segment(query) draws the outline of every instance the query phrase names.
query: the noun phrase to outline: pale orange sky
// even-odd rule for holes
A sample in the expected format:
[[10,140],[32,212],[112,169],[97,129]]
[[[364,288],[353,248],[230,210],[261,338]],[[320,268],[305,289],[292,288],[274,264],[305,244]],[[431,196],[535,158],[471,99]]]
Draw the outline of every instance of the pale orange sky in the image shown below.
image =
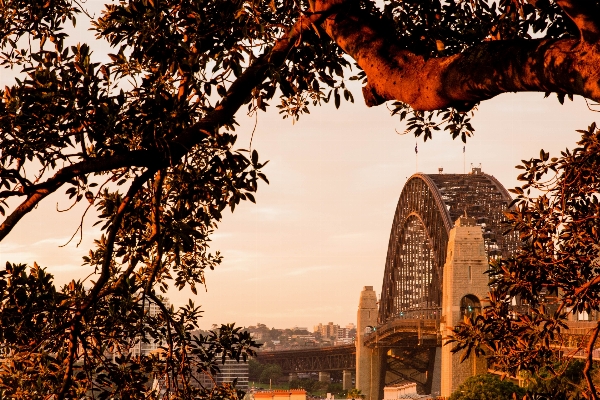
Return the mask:
[[[315,108],[293,125],[289,119],[283,120],[274,107],[276,99],[268,112],[259,114],[253,144],[263,160],[270,160],[265,172],[271,183],[259,185],[256,205],[247,202],[225,216],[213,238],[212,249],[221,251],[225,258],[221,268],[207,272],[207,292],[201,291],[196,295],[173,291],[167,294],[176,305],[187,301],[189,296],[205,310],[202,326],[231,322],[247,326],[260,322],[272,327],[312,326],[330,321],[343,325],[354,322],[360,290],[367,284],[380,293],[390,230],[397,201],[405,181],[416,171],[415,137],[395,133],[404,131],[404,125],[383,106],[369,109],[363,104],[359,89],[354,88],[355,104],[343,103],[339,111],[331,105]],[[541,93],[506,94],[482,103],[473,120],[477,132],[466,144],[466,168],[481,163],[483,171],[496,177],[509,189],[517,184],[515,166],[523,159],[537,156],[541,147],[555,155],[566,147],[573,148],[579,136],[575,129],[583,129],[598,118],[580,97],[561,106],[553,95],[546,100]],[[0,262],[37,262],[54,274],[60,283],[87,275],[87,270],[81,267],[81,257],[86,254],[98,232],[92,228],[94,212],[87,217],[84,241],[78,249],[74,242],[60,249],[77,227],[83,204],[69,213],[57,213],[55,207],[64,208],[68,203],[62,189],[27,216],[0,245]],[[440,166],[447,173],[461,173],[463,169],[463,143],[444,132],[436,132],[432,141],[418,140],[418,171],[436,174]],[[240,112],[237,147],[247,149],[255,120]],[[11,81],[8,72],[0,69],[0,85]],[[107,50],[97,44],[93,49],[100,55]],[[83,29],[84,19],[78,17],[78,28]],[[79,40],[88,33],[82,30],[78,32]],[[91,7],[102,2],[88,0]]]

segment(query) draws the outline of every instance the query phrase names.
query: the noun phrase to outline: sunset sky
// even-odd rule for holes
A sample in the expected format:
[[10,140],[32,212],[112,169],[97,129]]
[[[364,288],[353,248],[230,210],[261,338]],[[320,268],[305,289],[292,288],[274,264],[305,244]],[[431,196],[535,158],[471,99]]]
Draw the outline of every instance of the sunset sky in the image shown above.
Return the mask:
[[[463,143],[442,132],[435,133],[432,142],[401,134],[406,127],[384,107],[366,108],[359,89],[354,85],[355,104],[343,103],[339,111],[332,104],[313,109],[294,124],[278,115],[274,99],[268,112],[259,114],[257,120],[240,111],[237,148],[248,148],[253,127],[257,121],[252,147],[258,151],[262,160],[271,160],[265,170],[271,185],[261,184],[256,197],[258,204],[244,203],[232,214],[227,212],[213,238],[212,249],[221,251],[225,261],[216,271],[207,271],[207,291],[194,296],[187,292],[170,291],[168,296],[177,306],[190,297],[206,311],[201,326],[231,322],[246,326],[260,322],[272,327],[312,326],[330,321],[342,325],[355,321],[359,292],[367,284],[380,293],[391,225],[397,201],[405,181],[415,172],[436,173],[441,166],[446,173],[460,173],[480,164],[483,171],[496,177],[509,189],[517,184],[515,166],[522,160],[537,156],[542,148],[554,155],[566,147],[573,148],[579,136],[574,130],[585,128],[598,117],[580,97],[561,106],[554,95],[544,100],[542,93],[506,94],[480,104],[473,121],[476,135],[468,140],[463,160]],[[37,262],[54,274],[59,282],[85,277],[90,271],[81,267],[81,257],[86,254],[98,232],[93,225],[95,212],[86,217],[83,243],[76,248],[76,241],[60,248],[76,230],[84,205],[63,214],[55,210],[69,206],[63,189],[40,204],[0,245],[0,262]],[[81,16],[78,20],[78,41],[90,35]],[[0,69],[0,85],[10,84],[11,74]],[[105,45],[92,44],[98,58],[107,52]],[[89,0],[90,8],[103,2]]]

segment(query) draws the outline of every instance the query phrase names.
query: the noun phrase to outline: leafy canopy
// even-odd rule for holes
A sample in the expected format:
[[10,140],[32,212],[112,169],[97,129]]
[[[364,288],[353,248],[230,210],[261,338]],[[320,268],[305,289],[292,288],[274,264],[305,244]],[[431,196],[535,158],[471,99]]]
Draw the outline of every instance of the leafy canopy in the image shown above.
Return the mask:
[[[297,119],[311,107],[332,100],[338,108],[342,99],[354,101],[344,79],[366,80],[360,68],[349,78],[351,62],[321,28],[326,18],[336,10],[336,6],[320,8],[325,2],[232,0],[122,0],[108,3],[99,18],[91,18],[78,0],[5,0],[0,3],[0,66],[16,76],[14,83],[0,90],[0,213],[6,217],[0,226],[0,241],[48,195],[61,190],[75,204],[84,200],[99,213],[96,220],[104,232],[83,260],[96,271],[89,279],[57,287],[44,268],[10,262],[0,273],[0,307],[2,358],[10,362],[0,362],[0,395],[8,397],[25,398],[55,395],[57,399],[87,396],[142,398],[157,396],[150,383],[158,379],[167,395],[179,398],[236,396],[229,387],[210,391],[197,386],[192,373],[213,373],[224,358],[246,359],[257,347],[247,334],[226,324],[216,334],[194,335],[200,311],[192,302],[175,310],[159,295],[171,285],[196,291],[204,282],[204,273],[221,263],[220,253],[210,253],[207,242],[225,208],[233,209],[243,200],[253,201],[260,180],[267,182],[256,150],[235,150],[235,115],[242,107],[248,114],[266,110],[277,96],[281,116]],[[427,59],[457,54],[486,40],[517,40],[537,33],[554,39],[577,34],[577,29],[555,2],[537,1],[535,5],[511,1],[386,1],[381,11],[369,0],[350,2],[366,20],[377,21],[399,45]],[[443,128],[464,141],[473,131],[467,111],[475,104],[468,101],[432,112],[413,112],[408,105],[397,101],[392,112],[408,120],[408,130],[427,139]],[[71,27],[83,22],[112,47],[108,62],[97,62],[92,52],[95,43],[66,45]],[[163,343],[164,353],[148,356],[133,356],[132,349],[140,341]],[[596,306],[582,291],[571,306],[580,309]],[[152,304],[161,309],[158,316],[146,312]],[[561,102],[566,93],[558,92]]]

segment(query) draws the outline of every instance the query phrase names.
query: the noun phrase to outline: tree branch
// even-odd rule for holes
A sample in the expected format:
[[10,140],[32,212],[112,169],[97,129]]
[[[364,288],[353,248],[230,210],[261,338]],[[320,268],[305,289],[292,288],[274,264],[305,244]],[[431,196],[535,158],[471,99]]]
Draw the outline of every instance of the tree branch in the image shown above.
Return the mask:
[[[173,340],[172,333],[171,324],[176,325],[175,321],[172,320],[169,312],[163,302],[151,291],[147,293],[150,298],[160,309],[164,317],[167,324],[168,349],[168,353],[166,359],[165,370],[168,381],[167,390],[167,395],[171,388],[170,379],[171,375],[168,370],[171,366],[172,369],[173,347]],[[176,391],[178,390],[176,383],[174,386]],[[175,331],[179,332],[179,328]]]
[[[379,105],[388,100],[398,100],[408,104],[415,110],[434,110],[446,107],[464,108],[465,104],[472,104],[506,92],[538,91],[576,94],[600,102],[600,47],[597,41],[592,42],[576,39],[512,40],[483,42],[455,55],[428,59],[404,49],[387,34],[384,21],[367,16],[350,0],[346,0],[344,5],[330,15],[321,26],[334,41],[357,62],[367,75],[368,83],[362,90],[367,106]],[[591,38],[594,32],[595,20],[586,16],[580,9],[591,9],[583,6],[574,9],[575,18],[580,18],[586,37]],[[341,0],[318,0],[315,8],[325,10],[339,4]],[[583,0],[563,1],[570,4],[584,4]]]
[[596,2],[584,0],[557,0],[556,2],[561,8],[575,24],[579,29],[582,40],[591,44],[597,44],[600,37],[600,8]]
[[77,349],[77,345],[79,333],[79,321],[75,319],[72,323],[70,330],[69,339],[68,355],[65,361],[67,365],[63,379],[63,383],[60,391],[57,396],[57,400],[60,400],[64,399],[70,386],[72,381],[73,369],[73,365],[75,361],[75,357]]
[[577,298],[582,296],[583,295],[593,286],[600,284],[600,275],[596,275],[594,278],[582,284],[576,288],[571,296],[568,296],[572,299],[577,299]]
[[209,136],[214,135],[220,126],[230,121],[238,110],[247,100],[251,94],[253,89],[263,81],[269,68],[281,65],[304,31],[316,24],[320,24],[331,12],[323,12],[300,18],[298,22],[285,34],[278,40],[270,51],[257,58],[230,87],[220,103],[202,119],[173,139],[167,142],[167,152],[155,149],[141,150],[133,150],[125,154],[87,160],[62,168],[52,177],[40,184],[28,186],[26,191],[27,197],[4,221],[0,226],[0,242],[4,239],[22,218],[47,196],[55,191],[65,183],[77,176],[91,173],[111,170],[126,167],[144,167],[156,170],[175,164],[196,145]]
[[106,246],[100,276],[92,288],[86,301],[78,311],[79,316],[92,305],[96,300],[100,292],[110,278],[110,268],[116,236],[120,228],[123,217],[134,196],[148,179],[155,173],[155,170],[148,169],[141,175],[134,179],[127,193],[121,202],[117,211],[113,218],[109,232],[106,241]]
[[26,191],[27,197],[20,205],[16,207],[0,226],[0,241],[6,237],[23,216],[33,209],[37,204],[47,196],[55,191],[65,183],[78,176],[96,172],[107,171],[130,166],[151,167],[155,164],[159,164],[164,159],[158,151],[152,150],[136,150],[129,153],[83,161],[63,168],[57,171],[54,176],[39,184],[29,186]]
[[59,400],[64,398],[71,384],[72,378],[73,367],[79,332],[79,324],[84,314],[96,301],[100,295],[101,291],[109,280],[110,276],[110,269],[115,239],[125,213],[132,200],[135,195],[143,185],[157,171],[149,169],[141,175],[134,179],[127,193],[121,202],[112,222],[106,242],[106,246],[100,276],[92,288],[85,302],[77,310],[73,318],[70,322],[71,326],[71,330],[69,340],[69,351],[67,360],[67,368],[63,380],[63,384],[58,395]]
[[153,184],[153,197],[152,216],[151,220],[152,228],[151,234],[152,240],[156,241],[157,250],[155,258],[150,267],[150,274],[146,283],[144,291],[144,295],[150,292],[159,269],[162,265],[162,258],[163,254],[160,219],[161,221],[161,209],[163,185],[165,174],[163,171],[159,170],[156,174]]
[[588,342],[587,351],[586,363],[583,372],[587,383],[590,390],[591,400],[598,400],[598,395],[595,388],[590,372],[592,368],[593,364],[593,351],[596,340],[600,332],[600,320],[594,329],[590,338]]

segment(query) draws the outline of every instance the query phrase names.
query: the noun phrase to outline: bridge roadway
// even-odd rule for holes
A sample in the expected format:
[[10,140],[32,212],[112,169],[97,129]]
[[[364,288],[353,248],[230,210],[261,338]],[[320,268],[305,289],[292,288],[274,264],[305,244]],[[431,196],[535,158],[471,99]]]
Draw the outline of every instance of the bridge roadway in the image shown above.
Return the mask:
[[364,344],[370,348],[404,348],[416,346],[433,347],[437,347],[441,346],[440,324],[438,319],[412,318],[404,318],[390,321],[383,325],[379,326],[372,332],[365,337]]
[[[257,359],[261,364],[275,364],[280,366],[283,373],[314,372],[331,372],[356,369],[356,351],[355,344],[338,346],[320,347],[275,351],[266,351],[258,352]],[[381,347],[386,348],[412,348],[419,347],[427,349],[441,346],[441,336],[439,332],[439,320],[416,318],[411,318],[393,320],[376,328],[373,332],[366,336],[365,345],[371,348]]]
[[[367,347],[385,349],[387,354],[385,383],[390,384],[408,380],[414,382],[424,390],[431,389],[436,348],[440,348],[442,339],[439,327],[439,319],[434,319],[439,313],[435,310],[431,313],[419,314],[417,318],[410,318],[418,315],[406,315],[378,327],[365,337],[364,343]],[[339,373],[343,371],[356,371],[356,349],[354,344],[340,346],[307,348],[291,350],[273,351],[265,351],[257,353],[257,359],[260,363],[279,365],[285,374],[319,372]],[[580,342],[596,324],[596,321],[566,321],[570,329],[564,333],[564,346],[556,346],[556,350],[579,359],[587,356]],[[595,349],[592,357],[596,362],[600,361],[600,349]],[[492,367],[488,372],[497,373]]]
[[349,370],[355,370],[356,366],[356,349],[354,344],[349,345],[307,348],[295,350],[269,351],[257,352],[257,360],[263,364],[275,364],[280,366],[283,373],[314,372],[331,372]]

